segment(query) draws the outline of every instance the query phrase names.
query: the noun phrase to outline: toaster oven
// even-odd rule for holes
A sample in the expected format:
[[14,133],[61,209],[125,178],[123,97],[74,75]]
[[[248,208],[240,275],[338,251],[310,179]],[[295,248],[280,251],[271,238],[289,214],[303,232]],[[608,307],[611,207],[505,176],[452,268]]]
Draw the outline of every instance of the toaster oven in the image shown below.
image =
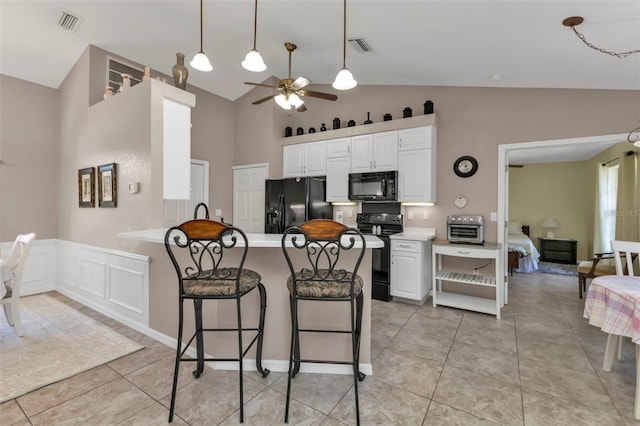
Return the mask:
[[484,220],[483,216],[475,215],[449,215],[447,218],[447,240],[452,243],[471,244],[484,244]]

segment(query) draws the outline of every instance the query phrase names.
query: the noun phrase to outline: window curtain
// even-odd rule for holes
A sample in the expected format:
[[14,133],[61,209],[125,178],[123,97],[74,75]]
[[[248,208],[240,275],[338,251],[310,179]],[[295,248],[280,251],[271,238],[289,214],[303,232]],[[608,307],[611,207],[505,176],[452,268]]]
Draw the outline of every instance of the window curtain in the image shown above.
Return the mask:
[[640,173],[639,168],[640,158],[640,153],[632,151],[628,151],[621,156],[619,163],[620,165],[619,171],[616,216],[616,223],[615,238],[618,240],[631,241],[640,241]]
[[608,173],[608,169],[605,165],[597,164],[597,175],[595,201],[596,206],[595,210],[594,225],[594,253],[602,253],[606,251],[607,243],[607,234],[605,229],[607,221],[607,212],[605,207],[607,203],[607,190],[608,186],[607,181]]

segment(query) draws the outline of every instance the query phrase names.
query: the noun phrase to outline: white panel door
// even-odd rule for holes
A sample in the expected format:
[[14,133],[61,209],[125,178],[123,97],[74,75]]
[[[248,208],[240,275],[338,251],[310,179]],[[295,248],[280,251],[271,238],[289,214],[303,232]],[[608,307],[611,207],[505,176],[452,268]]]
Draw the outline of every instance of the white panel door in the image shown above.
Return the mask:
[[209,161],[191,159],[190,172],[190,196],[189,200],[164,200],[164,225],[168,227],[178,225],[188,220],[193,219],[194,210],[196,205],[201,202],[208,204],[209,198]]
[[268,176],[268,167],[265,163],[260,165],[235,167],[233,170],[234,177],[233,194],[233,225],[241,229],[246,233],[264,233],[265,185],[265,181]]

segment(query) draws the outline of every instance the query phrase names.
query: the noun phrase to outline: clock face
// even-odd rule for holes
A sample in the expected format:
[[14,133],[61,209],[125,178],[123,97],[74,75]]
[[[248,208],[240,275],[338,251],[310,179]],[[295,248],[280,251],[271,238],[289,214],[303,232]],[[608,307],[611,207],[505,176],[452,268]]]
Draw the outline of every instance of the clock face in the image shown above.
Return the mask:
[[478,168],[478,163],[476,159],[470,156],[463,156],[454,161],[453,169],[456,175],[465,178],[471,177],[477,172]]

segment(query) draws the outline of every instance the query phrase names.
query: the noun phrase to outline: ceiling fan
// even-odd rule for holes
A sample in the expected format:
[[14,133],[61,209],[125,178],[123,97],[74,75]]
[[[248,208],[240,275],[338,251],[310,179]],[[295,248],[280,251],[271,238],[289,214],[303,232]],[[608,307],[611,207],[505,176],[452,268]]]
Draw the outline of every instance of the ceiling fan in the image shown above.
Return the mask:
[[244,82],[247,84],[256,86],[272,88],[276,90],[275,94],[266,97],[258,100],[251,104],[257,105],[273,99],[284,109],[289,110],[294,108],[300,112],[306,111],[306,107],[301,97],[313,97],[333,101],[337,100],[337,95],[309,90],[304,90],[304,88],[311,83],[311,80],[301,76],[294,80],[291,78],[291,60],[292,52],[298,47],[293,43],[285,41],[284,45],[289,54],[288,78],[280,80],[278,86],[271,85],[260,83]]

